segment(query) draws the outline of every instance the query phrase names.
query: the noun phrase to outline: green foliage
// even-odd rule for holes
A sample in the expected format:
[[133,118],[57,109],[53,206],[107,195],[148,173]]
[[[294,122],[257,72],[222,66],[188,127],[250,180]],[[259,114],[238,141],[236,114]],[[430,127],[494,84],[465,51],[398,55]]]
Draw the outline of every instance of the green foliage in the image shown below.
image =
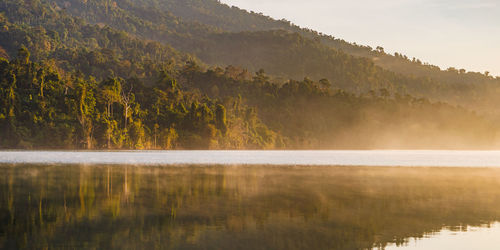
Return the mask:
[[[498,130],[492,121],[496,112],[491,108],[497,105],[498,81],[491,77],[454,70],[417,74],[412,65],[410,72],[390,71],[373,58],[378,57],[383,61],[390,57],[380,47],[376,51],[298,28],[285,21],[278,21],[223,5],[216,1],[144,0],[132,1],[120,0],[115,2],[70,0],[30,1],[9,0],[0,3],[0,105],[0,146],[6,148],[79,148],[136,149],[207,148],[359,148],[444,147],[448,148],[481,147],[495,147]],[[241,65],[209,68],[205,63],[216,65]],[[394,58],[407,60],[399,54]],[[467,110],[479,111],[480,116]],[[479,84],[469,84],[473,80]]]
[[[0,62],[0,88],[1,92],[0,121],[1,128],[0,137],[1,146],[7,148],[76,148],[97,149],[101,148],[114,149],[143,149],[147,148],[158,149],[187,148],[206,149],[219,147],[219,141],[226,143],[225,148],[230,145],[247,146],[231,142],[232,138],[227,138],[228,130],[225,107],[217,101],[193,92],[179,89],[175,78],[162,71],[154,73],[157,77],[154,84],[146,85],[138,78],[125,79],[114,77],[109,77],[99,82],[80,73],[75,73],[62,77],[57,73],[60,69],[56,66],[31,62],[28,58],[29,52],[22,48],[17,59],[11,62],[5,61]],[[247,133],[247,130],[235,131],[230,132],[234,135]],[[198,72],[186,72],[184,77]],[[234,119],[243,119],[233,114]],[[252,145],[260,148],[264,145]],[[191,106],[190,110],[184,107]]]
[[[261,78],[263,72],[258,72],[252,80],[238,80],[227,75],[237,75],[217,69],[192,74],[186,83],[190,87],[209,94],[211,98],[225,100],[225,107],[231,107],[231,111],[242,115],[244,124],[249,131],[247,145],[263,145],[275,148],[283,147],[292,148],[324,149],[343,148],[369,149],[374,148],[457,148],[496,147],[498,129],[493,122],[465,109],[442,103],[433,103],[427,100],[406,95],[393,95],[384,88],[364,95],[353,95],[340,90],[332,91],[324,87],[325,83],[313,81],[307,78],[301,81],[290,80],[283,84],[277,84]],[[225,71],[235,72],[234,67],[230,67]],[[241,103],[247,104],[251,107],[241,108]],[[217,93],[210,91],[214,86],[218,89]],[[268,130],[260,126],[264,123]]]
[[179,50],[194,54],[206,63],[217,65],[238,65],[253,71],[263,68],[271,75],[285,79],[299,79],[309,77],[315,80],[328,79],[332,86],[352,93],[361,94],[384,88],[392,93],[407,94],[466,107],[479,112],[500,114],[492,109],[499,105],[496,96],[500,80],[489,75],[451,68],[444,70],[397,53],[393,56],[386,53],[382,47],[373,48],[359,45],[296,26],[285,20],[275,20],[269,17],[225,5],[216,0],[196,1],[172,0],[159,1],[151,0],[141,0],[135,1],[119,0],[111,4],[107,1],[51,0],[59,6],[66,6],[68,12],[91,23],[101,23],[144,39],[167,43]]
[[224,106],[220,104],[219,103],[216,107],[215,114],[215,122],[218,129],[224,134],[226,134],[227,130],[227,125],[226,110]]

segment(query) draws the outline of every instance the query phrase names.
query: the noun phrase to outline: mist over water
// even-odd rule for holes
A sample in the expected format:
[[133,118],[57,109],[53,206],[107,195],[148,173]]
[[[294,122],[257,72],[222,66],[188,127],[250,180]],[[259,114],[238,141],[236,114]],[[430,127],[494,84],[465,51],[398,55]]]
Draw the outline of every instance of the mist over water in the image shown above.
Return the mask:
[[114,152],[98,151],[0,151],[0,163],[26,163],[49,164],[55,163],[64,164],[182,164],[252,164],[275,165],[326,165],[349,166],[376,166],[439,167],[500,167],[500,151],[418,151],[384,150],[362,151],[321,151],[316,151],[118,151]]
[[[0,249],[198,249],[202,250],[387,249],[498,249],[500,229],[500,150],[500,138],[500,78],[497,71],[470,72],[498,64],[500,33],[500,26],[488,21],[500,20],[498,0],[478,0],[482,3],[470,4],[471,0],[410,0],[356,1],[234,0],[258,11],[261,5],[293,14],[273,17],[292,20],[277,20],[220,4],[225,0],[186,1],[182,0],[87,1],[73,0],[24,1],[11,0],[0,3],[0,206]],[[338,27],[366,38],[374,34],[371,41],[349,36]],[[488,50],[488,60],[473,61]],[[460,53],[448,53],[438,45],[443,45]],[[428,60],[426,53],[434,54],[436,61]],[[480,42],[481,48],[466,46]],[[416,40],[403,34],[416,34]],[[317,24],[300,22],[304,18]]]
[[[0,164],[0,249],[47,249],[58,248],[95,249],[378,249],[419,245],[431,238],[439,238],[438,232],[445,228],[458,232],[470,226],[482,227],[500,220],[500,170],[493,168],[401,168],[282,166],[242,165],[222,166],[204,165],[164,166],[100,165]],[[473,242],[476,236],[468,239],[469,246],[479,246],[483,249],[495,249],[494,242]],[[457,236],[467,241],[467,233],[461,233]]]

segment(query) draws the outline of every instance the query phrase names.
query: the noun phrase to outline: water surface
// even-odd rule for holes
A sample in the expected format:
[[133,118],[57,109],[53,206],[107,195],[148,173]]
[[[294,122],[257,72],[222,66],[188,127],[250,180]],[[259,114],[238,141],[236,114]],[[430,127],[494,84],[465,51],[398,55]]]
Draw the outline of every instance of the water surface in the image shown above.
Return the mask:
[[[39,164],[0,164],[0,249],[50,249],[54,248],[101,249],[370,249],[413,246],[434,238],[445,228],[460,230],[473,226],[480,227],[500,221],[500,169],[494,168],[416,168],[309,166],[217,165],[167,165]],[[482,249],[495,249],[497,245],[480,242]]]
[[385,248],[387,250],[441,250],[445,249],[460,250],[480,249],[485,250],[491,249],[492,250],[498,249],[500,245],[500,223],[495,223],[490,225],[484,225],[476,227],[447,228],[437,233],[432,233],[427,235],[423,238],[412,239],[407,243],[401,246],[394,244],[392,244]]

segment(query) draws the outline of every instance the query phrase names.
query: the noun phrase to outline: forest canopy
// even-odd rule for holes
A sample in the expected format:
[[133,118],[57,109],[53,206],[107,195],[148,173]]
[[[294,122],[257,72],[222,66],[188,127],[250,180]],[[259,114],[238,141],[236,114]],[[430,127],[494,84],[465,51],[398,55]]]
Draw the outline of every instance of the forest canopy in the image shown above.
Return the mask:
[[487,75],[451,69],[443,71],[401,55],[387,55],[381,48],[373,49],[353,44],[257,14],[226,6],[216,1],[184,1],[164,0],[114,1],[5,0],[0,3],[0,148],[133,149],[284,149],[459,148],[494,148],[498,146],[498,112],[493,107],[498,104],[499,80]]

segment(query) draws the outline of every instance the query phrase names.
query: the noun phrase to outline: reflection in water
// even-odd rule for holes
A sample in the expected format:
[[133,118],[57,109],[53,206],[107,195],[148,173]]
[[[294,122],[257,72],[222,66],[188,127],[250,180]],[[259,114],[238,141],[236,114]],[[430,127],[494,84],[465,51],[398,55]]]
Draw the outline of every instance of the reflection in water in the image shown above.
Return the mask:
[[420,238],[432,232],[439,232],[443,226],[456,227],[467,225],[479,225],[500,220],[500,170],[494,169],[393,168],[341,167],[199,166],[147,166],[35,165],[0,165],[0,248],[20,248],[183,249],[357,249],[384,248],[391,245],[404,246],[412,238]]
[[431,249],[440,250],[444,249],[463,250],[469,250],[474,249],[489,250],[487,249],[495,250],[499,249],[500,243],[500,223],[496,223],[492,225],[484,225],[480,227],[470,227],[455,229],[446,229],[436,234],[431,235],[421,239],[416,239],[412,240],[407,244],[403,246],[399,246],[391,245],[386,248],[386,250],[394,249],[395,250],[433,250]]

